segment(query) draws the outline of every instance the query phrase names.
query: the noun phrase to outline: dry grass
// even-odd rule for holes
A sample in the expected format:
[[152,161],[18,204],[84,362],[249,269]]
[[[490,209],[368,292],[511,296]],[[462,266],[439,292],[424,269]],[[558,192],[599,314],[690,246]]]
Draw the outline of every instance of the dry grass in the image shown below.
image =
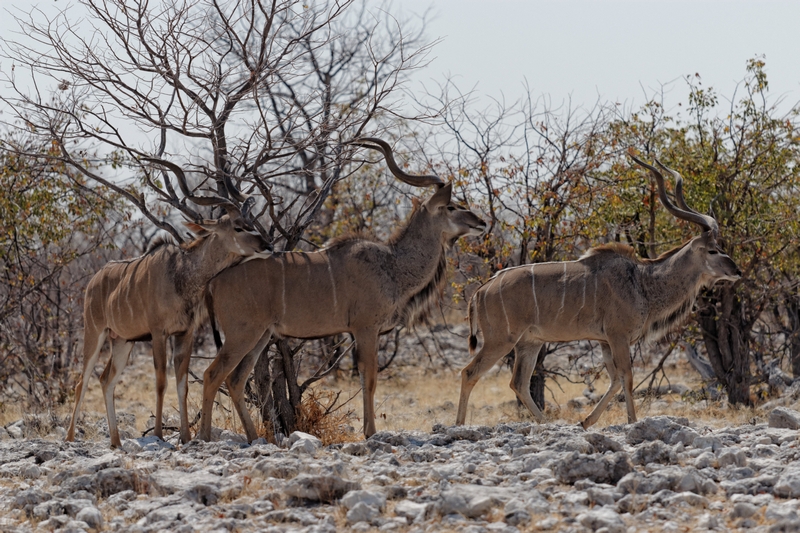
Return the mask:
[[[394,431],[403,429],[429,431],[434,424],[454,424],[461,380],[460,371],[452,369],[394,367],[380,375],[376,395],[377,429]],[[325,444],[355,440],[361,436],[362,412],[360,383],[357,378],[329,377],[307,394],[300,415],[301,430],[317,435]],[[509,385],[511,376],[508,368],[498,366],[484,376],[471,394],[467,423],[474,425],[490,425],[531,419],[526,409],[520,407]],[[155,405],[155,380],[149,353],[134,358],[126,369],[116,389],[117,411],[121,418],[126,413],[135,417],[135,426],[127,428],[140,435],[153,424],[151,420]],[[676,396],[667,396],[657,400],[637,399],[636,406],[639,417],[663,414],[688,417],[699,423],[714,426],[744,424],[763,417],[756,409],[732,409],[724,402],[685,402]],[[577,423],[588,415],[592,406],[575,410],[566,406],[569,399],[581,396],[585,387],[583,383],[574,384],[561,379],[547,393],[546,415],[552,422]],[[92,421],[105,417],[105,410],[99,381],[95,375],[90,381],[83,407],[85,438],[95,438]],[[227,396],[218,393],[213,422],[215,426],[241,433],[243,429]],[[165,426],[178,426],[178,413],[174,377],[170,375],[165,402]],[[624,403],[613,402],[600,419],[598,427],[624,423],[627,419]],[[669,370],[672,382],[682,382],[694,388],[700,386],[692,371],[680,364]],[[198,383],[190,383],[189,406],[191,420],[200,408],[202,388]],[[19,407],[6,405],[0,412],[0,422],[4,425],[19,419],[24,415]],[[72,403],[56,408],[55,415],[68,422],[72,407]],[[603,392],[607,386],[607,379],[604,375],[595,385],[598,392]],[[268,428],[259,427],[259,433],[267,437]],[[645,376],[635,375],[636,384]],[[203,368],[195,368],[195,373],[199,376]],[[254,421],[259,419],[258,413],[253,412]],[[325,417],[327,410],[334,411]]]
[[5,404],[0,404],[0,426],[4,426],[22,418],[23,414],[25,414],[21,405],[17,404],[3,403]]
[[360,440],[360,434],[350,425],[355,416],[351,408],[340,400],[341,394],[337,391],[311,388],[304,394],[302,403],[298,411],[297,429],[320,438],[324,445]]
[[[376,395],[377,429],[395,431],[400,429],[429,431],[435,423],[454,424],[459,397],[461,378],[459,370],[442,370],[433,371],[409,371],[390,373],[379,380]],[[511,373],[508,368],[498,366],[486,374],[478,383],[471,394],[467,416],[467,424],[492,426],[500,423],[532,420],[532,416],[518,402],[510,387]],[[635,399],[638,418],[660,415],[685,416],[696,422],[714,427],[749,423],[764,416],[757,408],[730,408],[726,402],[685,402],[677,395],[667,395],[657,399]],[[560,378],[557,384],[548,383],[545,414],[550,421],[573,424],[582,421],[593,408],[593,404],[578,410],[567,407],[569,399],[581,397],[586,386],[582,383],[572,383]],[[361,420],[362,406],[358,380],[340,379],[325,383],[326,388],[344,390],[343,395],[355,396],[351,404]],[[612,402],[595,427],[627,423],[627,413],[624,402]],[[684,383],[693,388],[699,388],[701,384],[695,373],[682,364],[668,370],[672,383]],[[608,376],[604,373],[595,384],[596,392],[603,393],[608,386]],[[634,377],[635,384],[647,376],[643,370]]]

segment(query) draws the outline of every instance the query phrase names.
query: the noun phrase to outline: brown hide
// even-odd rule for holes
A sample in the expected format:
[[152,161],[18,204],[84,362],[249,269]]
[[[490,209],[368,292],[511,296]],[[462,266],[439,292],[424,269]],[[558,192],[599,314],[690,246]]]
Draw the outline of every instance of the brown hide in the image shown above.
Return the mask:
[[[699,236],[653,260],[638,260],[628,246],[613,244],[594,248],[578,261],[532,264],[502,270],[475,292],[469,305],[470,333],[469,345],[474,359],[462,370],[462,384],[456,423],[465,424],[470,393],[481,376],[513,348],[516,352],[511,388],[537,419],[543,422],[544,416],[531,398],[529,385],[541,345],[546,342],[563,342],[579,340],[594,340],[600,343],[606,368],[610,377],[609,389],[593,411],[583,422],[584,428],[594,424],[620,387],[624,388],[629,423],[636,420],[632,394],[633,380],[629,348],[635,341],[656,341],[686,319],[701,288],[719,281],[737,281],[741,275],[733,261],[719,249],[716,242],[717,224],[712,217],[682,210],[670,204],[663,190],[663,178],[657,174],[661,201],[675,215],[699,224],[706,230]],[[688,210],[682,197],[680,180],[676,186],[678,202]]]
[[243,257],[261,253],[269,246],[257,232],[244,230],[237,219],[232,220],[226,215],[218,221],[206,221],[203,227],[193,226],[201,235],[196,241],[184,247],[164,242],[137,259],[110,262],[94,275],[87,286],[84,305],[84,364],[82,374],[76,388],[76,402],[67,435],[68,442],[74,440],[75,426],[86,387],[106,338],[111,338],[112,355],[101,377],[105,400],[112,446],[119,447],[121,443],[116,424],[114,401],[114,390],[135,341],[152,339],[157,395],[155,434],[162,437],[163,397],[166,385],[166,341],[169,336],[175,335],[175,366],[182,420],[187,420],[185,433],[182,426],[181,438],[185,442],[189,440],[186,406],[186,378],[194,331],[201,314],[200,307],[207,282],[222,270],[240,261]]
[[210,284],[209,288],[213,301],[213,312],[226,339],[204,377],[203,412],[199,437],[206,440],[210,438],[213,399],[221,383],[225,380],[250,441],[256,438],[255,428],[244,404],[243,388],[257,358],[273,335],[304,338],[322,337],[347,332],[355,338],[364,399],[364,433],[368,436],[375,432],[373,403],[377,372],[377,347],[379,334],[402,322],[412,322],[426,310],[439,294],[444,279],[445,246],[461,236],[480,234],[487,225],[471,211],[450,202],[450,185],[438,191],[412,214],[407,225],[391,242],[384,244],[358,238],[337,241],[325,249],[313,253],[291,252],[251,261],[225,271]]

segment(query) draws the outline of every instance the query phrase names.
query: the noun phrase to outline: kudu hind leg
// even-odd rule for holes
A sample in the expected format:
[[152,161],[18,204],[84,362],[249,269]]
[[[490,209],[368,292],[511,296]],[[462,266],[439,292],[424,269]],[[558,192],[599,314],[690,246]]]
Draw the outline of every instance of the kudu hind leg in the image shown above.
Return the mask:
[[82,402],[88,385],[88,381],[93,370],[108,334],[108,329],[104,329],[99,332],[89,331],[85,333],[84,344],[84,349],[83,370],[76,386],[75,399],[75,403],[71,420],[65,441],[74,441],[76,424]]
[[114,400],[114,393],[116,385],[121,377],[122,372],[126,365],[134,343],[120,338],[117,338],[112,341],[112,352],[111,357],[108,362],[100,379],[102,386],[105,401],[110,438],[112,447],[121,447],[121,442],[117,425]]
[[519,399],[534,416],[539,423],[544,423],[546,419],[543,413],[533,400],[530,391],[530,384],[532,375],[537,363],[543,343],[537,341],[525,343],[521,341],[517,345],[515,349],[516,353],[512,380],[510,385]]
[[354,335],[355,338],[359,373],[361,381],[363,404],[363,413],[364,435],[368,438],[376,432],[374,405],[374,397],[377,383],[378,363],[377,357],[378,331],[369,330],[364,332],[359,332]]
[[204,372],[201,420],[197,438],[206,441],[211,441],[212,418],[214,399],[222,383],[247,355],[259,345],[265,345],[271,335],[271,330],[267,330],[259,336],[252,335],[253,327],[244,326],[235,334],[228,334],[223,344],[214,360]]
[[191,434],[189,428],[187,399],[188,393],[188,375],[194,336],[194,331],[190,331],[182,334],[175,335],[174,354],[174,367],[180,416],[180,438],[182,443],[187,443],[191,438]]
[[497,361],[507,354],[514,348],[514,344],[510,342],[504,342],[497,344],[490,343],[488,339],[484,338],[484,344],[476,353],[472,360],[462,371],[462,380],[456,422],[457,425],[464,425],[466,418],[469,398],[473,389],[482,376],[494,366]]
[[[584,429],[589,427],[596,423],[611,401],[621,388],[620,373],[614,359],[612,349],[608,343],[601,342],[601,348],[606,369],[609,375],[610,381],[609,388],[589,415],[581,424]],[[627,347],[626,345],[626,357],[628,357]]]
[[245,400],[244,390],[248,379],[264,349],[272,336],[268,334],[261,339],[254,349],[249,352],[229,375],[226,380],[230,396],[245,430],[248,442],[252,442],[258,437],[257,432]]
[[156,376],[156,403],[155,422],[153,434],[158,437],[163,439],[163,404],[167,381],[167,336],[162,333],[152,335],[153,362]]

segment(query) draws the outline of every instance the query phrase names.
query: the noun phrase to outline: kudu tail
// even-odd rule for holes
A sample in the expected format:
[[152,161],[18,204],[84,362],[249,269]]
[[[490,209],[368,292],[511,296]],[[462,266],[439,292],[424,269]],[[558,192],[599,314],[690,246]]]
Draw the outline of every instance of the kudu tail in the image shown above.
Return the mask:
[[213,296],[211,292],[210,287],[206,287],[205,294],[205,303],[215,345],[218,351],[221,348],[222,344],[220,333],[216,326],[213,304]]
[[475,311],[475,305],[476,299],[474,295],[470,300],[468,308],[468,316],[470,333],[469,336],[469,349],[471,356],[477,347],[478,342],[477,335],[477,319],[474,315]]

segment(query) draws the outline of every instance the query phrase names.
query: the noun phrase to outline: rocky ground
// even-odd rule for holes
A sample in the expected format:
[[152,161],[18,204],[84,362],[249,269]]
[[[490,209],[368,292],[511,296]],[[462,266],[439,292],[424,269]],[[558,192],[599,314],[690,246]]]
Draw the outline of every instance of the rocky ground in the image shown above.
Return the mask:
[[769,413],[769,423],[712,429],[697,425],[684,418],[661,416],[587,432],[573,425],[521,423],[465,427],[434,426],[431,432],[380,432],[365,441],[323,447],[318,438],[295,433],[280,447],[261,441],[248,446],[239,435],[222,431],[217,442],[176,445],[151,437],[124,440],[123,450],[110,450],[107,440],[72,443],[25,437],[29,418],[0,431],[0,531],[321,531],[539,531],[686,531],[744,529],[759,531],[800,531],[800,450],[798,444],[800,413],[780,406]]

